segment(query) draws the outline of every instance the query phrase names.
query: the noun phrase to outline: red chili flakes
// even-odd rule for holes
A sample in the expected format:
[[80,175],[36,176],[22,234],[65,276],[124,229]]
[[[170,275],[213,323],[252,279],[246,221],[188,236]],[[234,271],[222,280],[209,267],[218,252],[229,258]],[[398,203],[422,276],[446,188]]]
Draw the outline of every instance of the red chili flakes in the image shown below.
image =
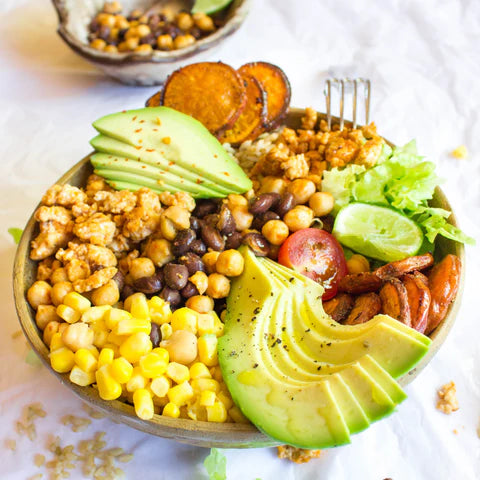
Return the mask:
[[138,133],[142,131],[142,128],[138,128],[140,129],[135,130],[135,133]]
[[225,176],[229,176],[231,175],[227,172],[223,172],[223,173]]
[[161,123],[161,119],[158,117],[156,117],[156,124],[158,124],[159,126],[163,123]]
[[216,154],[214,154],[214,158],[218,158],[218,155]]
[[121,114],[122,113],[127,113],[127,111],[126,110],[122,110]]
[[164,137],[163,139],[162,137],[162,142],[167,145],[171,143],[171,138],[169,137]]
[[174,163],[175,162],[171,161],[167,164],[170,166],[174,165]]
[[144,123],[145,121],[146,120],[142,120],[138,123]]
[[158,129],[154,128],[153,131],[158,132]]
[[136,149],[138,150],[142,149],[142,147],[140,144],[139,146],[135,146]]
[[152,149],[146,149],[146,152],[153,152],[156,150]]
[[137,116],[134,116],[132,119],[132,121],[135,121],[137,118]]
[[202,180],[198,178],[197,177],[196,183],[199,184],[203,183],[203,180]]
[[140,167],[144,169],[147,167],[144,165],[143,165]]

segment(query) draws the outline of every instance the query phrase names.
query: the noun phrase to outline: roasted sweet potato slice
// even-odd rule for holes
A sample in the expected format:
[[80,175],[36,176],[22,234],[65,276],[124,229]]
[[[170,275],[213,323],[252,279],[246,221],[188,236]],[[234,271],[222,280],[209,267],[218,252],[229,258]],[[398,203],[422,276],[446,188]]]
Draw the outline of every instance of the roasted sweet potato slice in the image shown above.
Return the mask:
[[428,320],[428,314],[431,301],[431,296],[430,291],[425,281],[426,277],[419,272],[415,272],[411,274],[407,274],[402,277],[402,280],[407,292],[408,302],[410,310],[411,320],[411,327],[422,333],[424,333],[426,329]]
[[260,82],[250,75],[241,74],[246,83],[247,100],[245,108],[231,129],[227,130],[220,136],[219,140],[223,143],[229,143],[236,146],[249,139],[255,139],[258,135],[264,131],[267,114],[267,95]]
[[402,260],[392,262],[382,266],[375,270],[376,275],[383,280],[387,280],[392,278],[396,278],[416,270],[421,270],[431,266],[434,261],[433,256],[429,253],[422,255],[409,257]]
[[389,315],[408,326],[412,325],[407,290],[403,283],[398,278],[394,278],[387,281],[381,289],[379,294],[382,304],[382,313]]
[[353,296],[349,294],[343,293],[338,293],[335,297],[328,301],[323,304],[324,309],[326,313],[332,317],[334,321],[341,323],[347,318],[351,311],[354,306],[355,300]]
[[291,95],[291,90],[289,81],[283,70],[276,66],[266,62],[253,62],[244,65],[238,69],[241,74],[249,74],[258,80],[267,94],[267,110],[266,129],[272,129],[280,124],[287,112],[290,103]]
[[457,293],[460,281],[461,273],[461,260],[456,256],[448,253],[444,259],[432,268],[428,276],[429,286],[431,294],[431,301],[429,311],[427,327],[425,333],[428,335],[442,322],[446,315],[449,307],[451,303],[454,299]]
[[163,87],[157,92],[148,99],[147,100],[145,104],[146,107],[157,107],[162,105]]
[[371,292],[369,293],[363,294],[355,298],[354,305],[344,324],[348,325],[352,325],[364,323],[370,320],[381,311],[382,305],[380,298],[376,293]]
[[355,294],[359,294],[369,292],[374,292],[379,290],[382,285],[382,281],[375,273],[371,272],[361,272],[363,273],[351,274],[347,275],[341,279],[338,285],[339,292],[343,292]]
[[165,83],[162,104],[166,106],[187,114],[202,122],[211,133],[218,135],[232,127],[244,109],[247,99],[245,83],[240,74],[228,65],[220,62],[200,62],[202,63],[191,64],[181,68],[170,75]]

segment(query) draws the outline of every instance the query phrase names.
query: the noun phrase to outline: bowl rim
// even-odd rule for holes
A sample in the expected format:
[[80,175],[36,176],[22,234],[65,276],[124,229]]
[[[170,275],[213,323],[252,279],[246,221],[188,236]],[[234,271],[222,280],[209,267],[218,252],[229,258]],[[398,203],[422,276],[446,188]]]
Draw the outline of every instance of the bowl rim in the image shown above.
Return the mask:
[[[35,225],[34,213],[40,204],[40,202],[33,211],[26,225],[16,251],[13,273],[13,287],[16,311],[22,329],[29,343],[49,372],[53,374],[77,396],[91,406],[115,420],[147,433],[181,442],[204,447],[237,448],[262,447],[279,445],[280,443],[260,431],[252,424],[228,423],[214,423],[195,421],[188,419],[173,419],[156,414],[152,420],[142,420],[136,416],[133,406],[118,400],[111,401],[101,400],[94,387],[81,387],[69,381],[68,374],[63,374],[53,371],[49,361],[49,351],[42,339],[35,322],[35,314],[26,299],[26,269],[29,258],[30,241],[34,233]],[[412,370],[397,380],[403,387],[411,382],[427,365],[444,342],[455,321],[461,302],[465,280],[465,246],[455,241],[455,254],[459,257],[462,264],[460,283],[456,297],[450,306],[445,319],[430,336],[432,343],[427,353]],[[67,183],[72,176],[89,162],[92,152],[74,165],[54,183],[60,184]],[[446,197],[438,186],[435,192],[436,198],[452,212],[449,221],[457,227],[456,217]],[[290,108],[283,124],[290,124],[293,118],[298,120],[303,114],[304,109]],[[327,114],[319,113],[319,119],[325,119]],[[332,117],[334,122],[338,122],[338,117]],[[390,147],[395,145],[387,140]],[[350,121],[345,124],[351,125]]]
[[68,17],[68,13],[64,4],[64,0],[52,0],[58,19],[57,33],[68,45],[71,49],[91,62],[107,65],[115,65],[119,66],[133,64],[157,63],[160,64],[180,61],[207,50],[214,46],[222,40],[228,37],[237,31],[244,21],[251,7],[253,0],[238,0],[238,5],[233,15],[225,24],[212,34],[196,42],[190,46],[181,49],[169,51],[165,51],[155,50],[148,54],[141,54],[133,52],[121,52],[113,54],[94,49],[74,36],[67,30],[66,25]]

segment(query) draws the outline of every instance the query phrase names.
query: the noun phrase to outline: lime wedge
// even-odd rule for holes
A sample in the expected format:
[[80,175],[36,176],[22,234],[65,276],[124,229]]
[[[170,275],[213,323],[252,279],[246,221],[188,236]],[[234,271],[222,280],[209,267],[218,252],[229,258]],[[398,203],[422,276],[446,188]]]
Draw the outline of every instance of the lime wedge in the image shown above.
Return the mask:
[[192,13],[204,13],[208,15],[216,13],[221,10],[225,8],[226,6],[232,2],[232,0],[196,0],[192,8]]
[[401,213],[390,208],[361,203],[353,203],[341,209],[337,215],[332,232],[339,242],[349,248],[366,256],[387,262],[399,260],[416,254],[422,246],[423,234],[417,224]]

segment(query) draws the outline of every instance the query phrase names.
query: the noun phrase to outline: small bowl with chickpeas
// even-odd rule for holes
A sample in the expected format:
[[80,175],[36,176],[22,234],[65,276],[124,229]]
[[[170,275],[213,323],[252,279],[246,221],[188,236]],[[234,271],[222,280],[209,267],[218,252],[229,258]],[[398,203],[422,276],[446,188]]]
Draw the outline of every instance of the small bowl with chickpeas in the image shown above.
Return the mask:
[[166,2],[150,0],[131,0],[113,1],[85,0],[81,2],[66,0],[52,0],[59,18],[58,33],[72,50],[103,71],[109,76],[125,84],[147,86],[161,84],[169,73],[183,65],[193,57],[197,60],[204,60],[211,54],[211,50],[236,31],[242,24],[248,12],[250,0],[234,0],[218,11],[208,14],[201,12],[192,13],[192,1],[174,0]]

